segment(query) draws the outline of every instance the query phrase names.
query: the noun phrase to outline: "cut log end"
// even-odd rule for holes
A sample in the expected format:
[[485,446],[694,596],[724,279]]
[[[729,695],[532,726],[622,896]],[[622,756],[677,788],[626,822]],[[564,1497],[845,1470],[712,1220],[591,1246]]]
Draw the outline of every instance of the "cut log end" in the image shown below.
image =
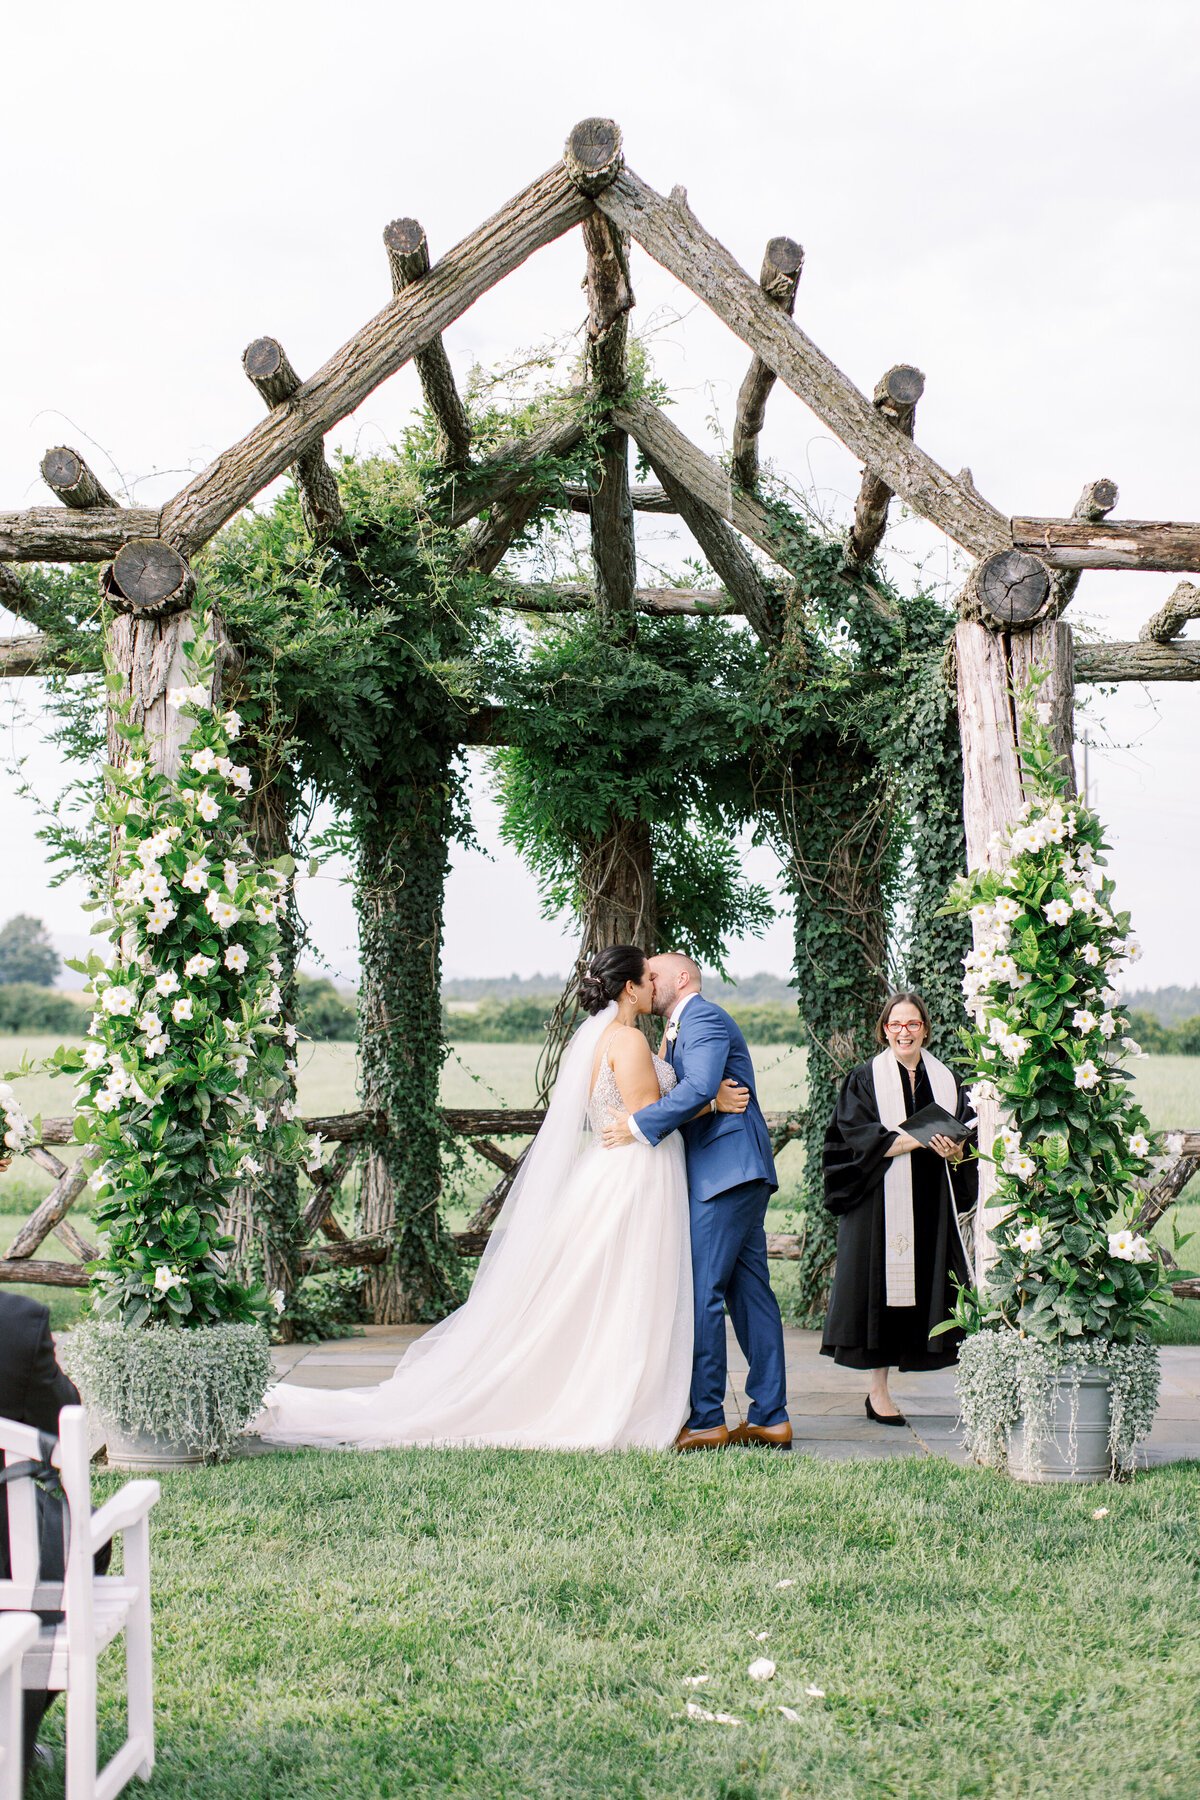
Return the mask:
[[252,382],[269,379],[279,373],[286,359],[281,346],[278,341],[270,337],[261,337],[250,343],[243,354],[243,369]]
[[781,236],[770,239],[765,250],[765,261],[780,274],[788,276],[798,275],[802,269],[804,260],[804,251],[802,245],[789,237]]
[[621,131],[613,120],[602,118],[590,118],[579,122],[572,130],[565,145],[564,159],[566,170],[573,183],[586,194],[594,195],[610,185],[623,167]]
[[914,408],[923,395],[925,380],[924,374],[918,369],[909,365],[897,365],[887,371],[876,386],[874,397],[876,407],[889,406],[907,411]]
[[147,617],[165,617],[185,610],[190,606],[195,587],[195,576],[178,551],[160,539],[139,539],[123,546],[112,563],[101,574],[102,591],[115,610]]
[[406,217],[393,220],[386,226],[383,234],[384,244],[389,251],[402,256],[414,255],[427,245],[425,230],[416,219]]
[[1115,506],[1119,497],[1118,485],[1110,478],[1102,478],[1090,484],[1085,489],[1075,510],[1077,516],[1097,521],[1107,515]]
[[45,482],[64,504],[75,509],[90,509],[96,507],[116,507],[120,504],[100,483],[79,453],[67,446],[55,446],[47,451],[41,462],[40,471]]
[[974,583],[975,595],[982,609],[996,622],[1006,625],[1031,624],[1043,614],[1050,598],[1050,578],[1048,569],[1038,558],[1018,550],[998,551],[979,566]]

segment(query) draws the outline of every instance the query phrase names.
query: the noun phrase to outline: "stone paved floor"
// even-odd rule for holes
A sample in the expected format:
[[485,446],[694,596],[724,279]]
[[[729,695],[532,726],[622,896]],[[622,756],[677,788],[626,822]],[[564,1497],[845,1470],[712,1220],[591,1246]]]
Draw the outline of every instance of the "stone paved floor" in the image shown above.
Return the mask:
[[[961,1463],[967,1460],[955,1433],[956,1407],[953,1370],[894,1376],[889,1390],[908,1421],[903,1429],[869,1422],[864,1413],[865,1374],[840,1368],[819,1354],[820,1337],[816,1331],[785,1330],[789,1408],[794,1434],[794,1450],[830,1460],[866,1459],[946,1455]],[[273,1354],[281,1378],[301,1385],[333,1389],[374,1384],[386,1380],[410,1343],[425,1328],[369,1326],[359,1338],[276,1348]],[[1162,1350],[1163,1376],[1158,1417],[1142,1455],[1148,1465],[1200,1457],[1200,1347],[1168,1346]],[[745,1413],[745,1362],[729,1334],[730,1389],[727,1400],[727,1422],[732,1425]]]

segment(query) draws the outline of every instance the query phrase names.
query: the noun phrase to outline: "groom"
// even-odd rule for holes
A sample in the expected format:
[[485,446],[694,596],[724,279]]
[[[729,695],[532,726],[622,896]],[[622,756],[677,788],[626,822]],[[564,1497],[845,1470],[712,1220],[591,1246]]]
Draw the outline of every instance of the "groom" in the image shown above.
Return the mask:
[[[681,1129],[686,1149],[695,1316],[690,1418],[675,1443],[679,1450],[700,1450],[747,1442],[785,1448],[793,1437],[786,1410],[786,1374],[780,1313],[769,1280],[764,1221],[769,1198],[778,1185],[766,1126],[754,1092],[752,1063],[742,1032],[727,1013],[701,996],[701,969],[686,955],[666,954],[648,959],[654,986],[653,1013],[668,1020],[662,1054],[678,1076],[677,1086],[660,1100],[631,1115],[611,1113],[603,1142],[614,1149],[638,1139],[654,1147],[673,1131]],[[724,1315],[726,1307],[748,1365],[749,1422],[729,1431],[723,1418],[727,1372]],[[746,1112],[715,1114],[712,1103],[725,1077],[750,1089]],[[693,1118],[700,1106],[710,1108],[708,1116]]]

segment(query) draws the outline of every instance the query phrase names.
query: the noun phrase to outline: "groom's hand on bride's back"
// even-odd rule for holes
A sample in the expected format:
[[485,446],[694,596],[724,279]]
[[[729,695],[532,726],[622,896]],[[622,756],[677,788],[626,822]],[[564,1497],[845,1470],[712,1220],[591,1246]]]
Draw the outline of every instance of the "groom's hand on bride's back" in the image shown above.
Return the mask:
[[617,1148],[629,1146],[636,1141],[629,1127],[629,1116],[627,1112],[610,1110],[607,1123],[603,1132],[602,1142],[605,1148]]

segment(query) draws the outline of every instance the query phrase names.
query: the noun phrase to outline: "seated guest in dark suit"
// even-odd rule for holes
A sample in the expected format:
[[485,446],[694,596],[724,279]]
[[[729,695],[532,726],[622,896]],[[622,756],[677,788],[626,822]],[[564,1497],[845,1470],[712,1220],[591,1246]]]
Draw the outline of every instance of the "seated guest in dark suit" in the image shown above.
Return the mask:
[[[50,1330],[48,1308],[37,1301],[0,1290],[0,1415],[30,1426],[56,1438],[60,1408],[80,1403],[78,1390],[58,1366]],[[24,1695],[24,1746],[26,1774],[32,1764],[38,1729],[55,1695],[45,1690],[27,1690]],[[42,1579],[60,1580],[63,1574],[60,1532],[46,1531],[46,1553],[42,1568]],[[6,1489],[0,1485],[0,1578],[11,1577]],[[43,1527],[62,1516],[52,1502],[43,1516]]]

